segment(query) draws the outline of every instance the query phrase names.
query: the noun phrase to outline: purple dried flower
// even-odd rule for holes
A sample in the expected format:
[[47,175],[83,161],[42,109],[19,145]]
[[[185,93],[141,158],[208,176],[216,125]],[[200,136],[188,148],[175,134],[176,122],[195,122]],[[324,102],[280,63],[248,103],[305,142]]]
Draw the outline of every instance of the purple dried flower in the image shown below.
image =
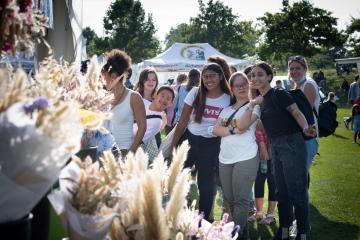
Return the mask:
[[45,97],[39,97],[35,99],[30,103],[28,103],[23,106],[23,108],[27,115],[28,114],[32,114],[35,110],[39,110],[45,108],[49,106],[49,100]]

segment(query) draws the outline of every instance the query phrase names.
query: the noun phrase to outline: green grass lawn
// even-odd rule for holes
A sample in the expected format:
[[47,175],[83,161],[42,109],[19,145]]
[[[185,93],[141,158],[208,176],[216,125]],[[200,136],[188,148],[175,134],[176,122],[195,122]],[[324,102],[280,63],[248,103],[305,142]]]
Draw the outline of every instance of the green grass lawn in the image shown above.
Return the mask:
[[[310,199],[310,207],[311,239],[322,240],[353,240],[360,239],[360,145],[352,143],[353,132],[345,128],[342,119],[350,114],[349,108],[338,108],[338,115],[339,127],[334,135],[326,138],[321,138],[319,151],[320,155],[315,158],[311,170]],[[251,239],[255,239],[259,240],[268,239],[276,232],[278,226],[275,224],[268,226],[262,226],[255,223],[250,224],[250,231]],[[61,239],[65,234],[56,214],[52,214],[50,236],[51,240]],[[217,198],[215,210],[215,217],[219,220],[221,213],[220,202]]]

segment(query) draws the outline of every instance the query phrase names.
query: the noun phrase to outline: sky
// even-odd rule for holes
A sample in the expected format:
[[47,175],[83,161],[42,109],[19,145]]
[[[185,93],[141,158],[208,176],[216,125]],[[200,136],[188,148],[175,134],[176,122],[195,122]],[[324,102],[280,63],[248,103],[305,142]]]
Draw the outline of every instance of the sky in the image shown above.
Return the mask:
[[[176,27],[177,24],[184,23],[188,23],[190,18],[196,16],[198,13],[198,0],[140,0],[146,13],[151,13],[153,16],[154,22],[157,29],[157,35],[161,41],[164,41],[166,35],[169,31],[171,27]],[[261,17],[266,12],[270,12],[272,13],[279,12],[282,5],[282,0],[222,0],[226,5],[232,8],[233,12],[234,13],[240,16],[240,20],[249,20],[256,21],[256,18]],[[334,17],[338,18],[338,28],[343,29],[350,23],[351,17],[360,18],[360,0],[309,0],[315,6],[332,12]],[[112,0],[83,0],[83,27],[91,27],[98,35],[103,36],[104,32],[103,27],[103,19]],[[294,0],[290,0],[290,2],[294,2]]]

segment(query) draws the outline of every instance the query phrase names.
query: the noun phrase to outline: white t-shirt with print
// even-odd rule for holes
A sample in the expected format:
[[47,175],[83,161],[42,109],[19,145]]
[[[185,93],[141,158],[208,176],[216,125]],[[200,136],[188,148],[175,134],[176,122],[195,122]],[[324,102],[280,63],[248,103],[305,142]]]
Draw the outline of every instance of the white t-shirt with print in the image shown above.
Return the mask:
[[[194,135],[210,138],[214,136],[208,133],[208,129],[210,126],[214,126],[219,116],[221,111],[230,104],[230,96],[224,93],[224,94],[217,98],[206,98],[205,107],[201,122],[202,123],[198,123],[194,121],[195,117],[195,110],[193,109],[188,126],[188,130]],[[184,101],[188,106],[193,106],[194,101],[198,92],[199,87],[193,87],[187,95]]]
[[[242,161],[248,160],[256,156],[258,151],[258,146],[256,142],[255,132],[256,128],[256,121],[249,126],[249,127],[244,133],[231,135],[224,137],[222,137],[221,141],[219,157],[219,161],[224,164],[232,164],[237,162]],[[233,113],[236,110],[229,106],[222,111],[219,117],[222,119],[221,124],[224,126],[228,119]],[[249,103],[244,106],[240,108],[233,118],[230,123],[234,127],[236,127],[236,119],[241,118],[250,103]],[[260,117],[260,108],[258,104],[254,108],[253,113],[259,117]]]

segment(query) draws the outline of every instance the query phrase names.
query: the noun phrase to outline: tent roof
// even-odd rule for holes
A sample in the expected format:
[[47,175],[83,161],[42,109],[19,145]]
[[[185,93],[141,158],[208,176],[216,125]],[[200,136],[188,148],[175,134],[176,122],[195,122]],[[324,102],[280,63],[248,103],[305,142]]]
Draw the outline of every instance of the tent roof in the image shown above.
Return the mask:
[[206,62],[209,57],[214,55],[222,57],[230,64],[238,66],[245,67],[251,64],[249,60],[239,59],[234,58],[227,56],[223,54],[207,43],[196,43],[192,44],[180,43],[174,43],[172,46],[162,53],[158,55],[154,58],[146,60],[142,63],[144,67],[151,66],[155,68],[159,71],[174,71],[189,70],[192,68],[201,68]]

